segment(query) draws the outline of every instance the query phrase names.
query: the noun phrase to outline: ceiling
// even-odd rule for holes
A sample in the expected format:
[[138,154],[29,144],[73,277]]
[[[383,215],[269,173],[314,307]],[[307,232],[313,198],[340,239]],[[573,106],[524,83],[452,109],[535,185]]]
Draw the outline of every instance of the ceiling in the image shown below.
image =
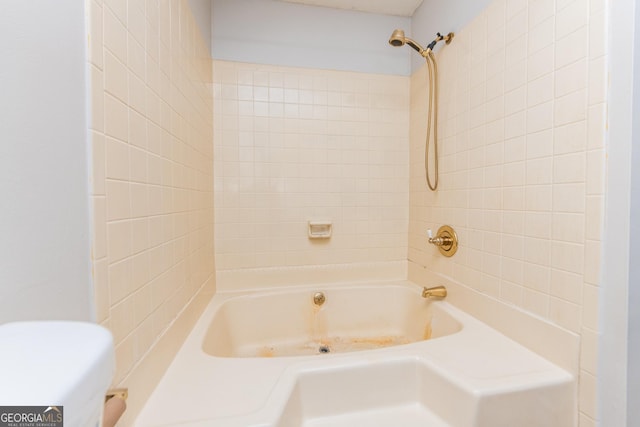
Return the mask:
[[423,0],[281,0],[287,2],[334,8],[353,10],[390,15],[405,16],[409,17],[413,15],[414,11],[419,7]]

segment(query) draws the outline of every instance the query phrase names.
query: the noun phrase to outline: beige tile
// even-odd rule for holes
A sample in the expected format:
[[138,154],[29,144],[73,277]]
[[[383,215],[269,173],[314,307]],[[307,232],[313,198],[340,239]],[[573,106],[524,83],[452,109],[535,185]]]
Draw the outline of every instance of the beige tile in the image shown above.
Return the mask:
[[129,125],[128,116],[128,108],[126,104],[109,94],[105,92],[104,99],[104,126],[106,135],[124,142],[128,141],[128,129]]
[[523,306],[523,287],[509,282],[502,280],[500,282],[500,299],[505,302],[511,304],[518,306]]
[[530,263],[547,267],[550,265],[551,261],[550,256],[551,242],[545,239],[531,238],[525,238],[524,245],[524,259]]
[[[534,263],[524,262],[524,279],[523,284],[528,289],[544,295],[551,295],[550,273],[548,265],[532,264]],[[548,309],[548,299],[545,303]],[[548,312],[543,315],[548,318]],[[536,314],[542,315],[540,312]],[[537,299],[541,298],[539,295]]]
[[[137,293],[147,285],[151,278],[150,272],[149,255],[150,254],[146,251],[138,253],[131,258],[132,262],[132,289]],[[148,316],[149,312],[144,312],[142,316],[138,313],[138,309],[136,309],[136,324],[140,323],[141,319]],[[139,297],[136,293],[135,299]],[[137,301],[135,305],[140,305]]]
[[106,228],[107,224],[106,215],[106,196],[98,196],[92,198],[92,214],[93,218],[92,231],[92,249],[93,259],[96,260],[101,259],[107,256],[107,235]]
[[130,259],[125,259],[125,260],[118,262],[109,265],[108,270],[109,278],[110,300],[110,306],[112,307],[119,303],[131,294],[133,290],[132,287],[132,263]]
[[585,284],[583,290],[583,326],[595,331],[599,331],[598,318],[598,295],[599,291],[597,286]]
[[586,197],[586,193],[585,184],[581,183],[576,183],[574,184],[558,184],[554,186],[553,197],[553,208],[555,212],[576,213],[585,213]]
[[586,159],[584,153],[574,153],[571,154],[556,156],[552,159],[554,163],[553,168],[553,179],[554,183],[562,184],[563,183],[577,183],[584,182],[587,177],[586,168]]
[[568,35],[586,26],[588,22],[588,2],[584,0],[576,0],[569,3],[568,5],[557,12],[556,17],[555,29],[556,39],[559,40]]
[[580,363],[581,369],[595,376],[597,375],[598,353],[598,341],[599,337],[597,333],[587,328],[582,328],[581,335],[581,344]]
[[584,278],[586,283],[596,284],[599,283],[600,277],[600,264],[601,246],[601,242],[588,240],[585,245],[585,265]]
[[558,269],[578,274],[582,273],[585,267],[584,244],[567,243],[553,241],[551,249],[551,266]]
[[107,258],[103,258],[98,260],[94,260],[92,269],[93,277],[93,282],[94,296],[96,307],[96,322],[101,323],[110,317],[110,290],[108,280]]
[[131,218],[131,197],[130,186],[128,182],[108,180],[106,181],[106,190],[107,221],[121,220]]
[[[112,3],[121,2],[121,0],[116,0],[113,2],[108,2],[103,9],[103,19],[104,43],[105,49],[112,53],[117,58],[122,62],[126,64],[127,58],[127,31],[122,20],[115,16]],[[124,12],[126,21],[126,9]]]
[[126,104],[128,103],[128,96],[129,92],[128,83],[128,73],[126,65],[118,59],[109,51],[105,51],[104,58],[104,90],[109,94]]
[[584,58],[557,70],[555,74],[555,97],[561,97],[570,93],[587,88],[588,82],[587,78],[589,70],[587,59]]
[[556,69],[562,68],[574,62],[587,57],[588,51],[588,30],[586,26],[584,26],[579,29],[558,40],[555,45],[555,65]]
[[132,249],[131,250],[132,244],[131,239],[132,233],[130,221],[119,221],[117,222],[111,222],[107,224],[107,228],[108,256],[109,260],[115,262],[123,259],[131,255]]
[[561,126],[572,123],[581,122],[587,119],[586,90],[579,90],[570,94],[555,99],[554,124],[557,126]]
[[140,218],[148,216],[150,212],[149,203],[149,191],[148,186],[144,184],[133,183],[130,184],[131,202],[131,217],[136,218]]
[[129,153],[130,155],[130,180],[134,182],[141,183],[148,183],[148,156],[147,152],[135,147],[130,147]]
[[[146,86],[143,80],[130,71],[128,73],[129,103],[130,107],[130,121],[131,119],[132,111],[144,117],[146,114]],[[135,123],[131,123],[132,128]],[[131,143],[135,143],[133,140]]]
[[112,138],[107,137],[105,141],[105,155],[106,159],[105,174],[107,179],[128,180],[130,171],[129,170],[129,148],[127,144]]
[[606,155],[604,150],[595,150],[587,152],[587,170],[586,191],[589,196],[600,196],[605,194],[605,165]]
[[529,30],[528,35],[528,49],[529,55],[553,44],[554,40],[554,27],[555,19],[553,15],[548,17]]
[[126,19],[127,25],[127,29],[132,36],[137,39],[138,42],[142,44],[145,42],[145,38],[147,22],[145,14],[145,6],[143,0],[129,0],[127,3],[127,15]]
[[549,311],[550,299],[548,295],[544,293],[539,292],[526,288],[523,291],[523,303],[522,307],[529,312],[544,318],[548,317]]
[[[512,64],[507,64],[505,71],[505,91],[509,91],[519,87],[527,83],[528,63],[529,62],[525,59],[519,61]],[[546,74],[544,73],[538,73],[537,77]],[[506,58],[509,60],[510,56]]]
[[551,184],[553,180],[553,157],[543,157],[541,158],[534,159],[526,161],[526,185],[534,185]]
[[[510,21],[514,20],[514,17],[526,11],[527,5],[527,0],[511,0],[506,2],[506,19]],[[523,21],[518,21],[519,25],[520,26],[526,29],[526,21],[522,22]]]
[[91,166],[92,166],[90,179],[92,184],[92,195],[105,195],[105,185],[106,171],[105,173],[106,155],[105,140],[104,135],[95,131],[91,131],[91,155],[92,159]]
[[507,257],[503,257],[502,262],[501,274],[501,278],[515,285],[522,285],[524,277],[524,266],[522,261],[514,259]]
[[567,301],[551,297],[549,307],[549,314],[550,320],[558,325],[576,333],[580,331],[581,317],[581,309],[579,305],[571,303]]
[[540,0],[531,2],[529,2],[529,28],[530,30],[548,18],[554,15],[555,9],[555,5],[554,1],[548,0]]
[[544,212],[552,210],[552,197],[555,197],[555,193],[551,185],[531,185],[526,187],[526,196],[525,202],[526,210],[533,211]]
[[549,73],[527,83],[527,106],[532,107],[547,102],[552,101],[554,96],[554,73]]
[[523,187],[513,187],[509,188],[503,188],[502,193],[503,205],[504,209],[514,211],[523,211],[525,206],[525,192]]
[[90,106],[91,110],[90,115],[90,128],[98,132],[104,132],[105,120],[104,82],[103,74],[102,70],[95,66],[90,66],[90,73],[91,95]]
[[526,158],[531,159],[549,156],[553,155],[554,145],[554,139],[553,137],[555,130],[549,129],[542,131],[526,135]]
[[564,154],[586,150],[587,144],[587,124],[585,120],[572,123],[554,128],[554,142],[553,144],[554,154]]
[[534,133],[549,129],[553,126],[553,103],[547,102],[528,109],[527,114],[527,129],[528,133]]
[[[115,351],[117,363],[113,381],[116,384],[120,383],[130,371],[135,362],[134,357],[134,341],[132,336],[129,336],[121,341],[119,344],[116,344]],[[113,331],[113,322],[111,322],[110,327]]]
[[555,240],[577,243],[585,242],[585,215],[580,213],[554,213],[553,216],[552,231],[552,235]]
[[126,298],[111,307],[111,328],[114,338],[114,342],[117,346],[126,339],[128,335],[132,332],[135,326],[134,319],[133,302],[133,298]]
[[127,65],[129,70],[139,79],[144,80],[146,73],[146,57],[144,49],[144,41],[141,42],[137,40],[130,34],[128,34],[127,41]]
[[101,70],[103,67],[103,9],[102,5],[95,1],[91,1],[89,4],[90,12],[89,10],[90,17],[88,30],[89,34],[90,47],[88,53],[89,59],[88,57],[89,62]]
[[586,223],[585,228],[585,237],[590,240],[598,241],[602,240],[603,218],[603,196],[588,196],[586,202],[586,212],[585,219]]
[[[505,143],[516,138],[516,137],[520,137],[526,134],[526,122],[527,114],[524,112],[521,112],[505,117],[505,139],[506,139]],[[511,161],[519,160],[523,158],[516,155],[512,155],[514,156],[510,156]]]
[[606,42],[607,38],[606,33],[606,18],[603,10],[596,11],[592,9],[589,16],[589,58],[594,59],[603,56],[606,52]]
[[580,412],[589,417],[594,418],[596,417],[597,403],[597,384],[595,376],[585,371],[581,371],[579,382],[579,408]]
[[577,273],[573,273],[556,269],[552,269],[551,274],[551,295],[569,302],[580,305],[582,304],[582,298],[583,282],[582,275]]
[[529,81],[535,80],[554,71],[554,45],[550,45],[530,55],[527,62],[527,73]]
[[137,254],[148,249],[149,247],[149,235],[148,224],[146,219],[140,219],[132,221],[132,253]]

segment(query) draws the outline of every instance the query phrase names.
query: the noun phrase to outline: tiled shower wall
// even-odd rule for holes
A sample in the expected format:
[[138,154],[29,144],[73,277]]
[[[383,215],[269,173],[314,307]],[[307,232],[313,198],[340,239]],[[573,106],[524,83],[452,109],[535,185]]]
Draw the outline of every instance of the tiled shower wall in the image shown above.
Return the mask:
[[87,8],[90,18],[91,129],[92,157],[93,243],[92,256],[98,321],[112,330],[116,347],[117,367],[114,384],[121,383],[200,288],[213,280],[213,172],[211,62],[208,51],[185,0],[158,1],[90,0]]
[[[426,67],[412,75],[411,96],[411,174],[409,260],[447,276],[475,290],[543,318],[581,335],[579,402],[581,427],[595,425],[595,388],[597,349],[597,306],[604,179],[605,90],[605,0],[496,0],[438,53],[440,77],[440,188],[435,194],[426,190],[423,162],[427,96]],[[459,235],[461,246],[454,258],[445,258],[424,242],[427,229],[436,229],[443,224],[452,225]]]
[[[409,82],[406,77],[331,71],[214,61],[214,106],[216,261],[219,270],[355,263],[406,260],[408,215]],[[332,221],[333,234],[330,240],[310,240],[306,232],[309,220]]]

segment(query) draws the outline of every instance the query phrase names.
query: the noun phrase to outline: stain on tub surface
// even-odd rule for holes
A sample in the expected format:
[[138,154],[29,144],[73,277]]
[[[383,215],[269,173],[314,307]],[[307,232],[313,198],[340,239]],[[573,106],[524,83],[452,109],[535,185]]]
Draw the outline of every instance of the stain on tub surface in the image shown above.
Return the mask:
[[251,357],[270,358],[275,357],[298,356],[323,355],[337,353],[344,353],[376,349],[407,344],[417,341],[404,336],[395,336],[389,335],[387,336],[342,337],[333,337],[323,338],[319,341],[313,340],[302,342],[295,342],[276,345],[259,346],[255,350],[236,356],[245,357]]

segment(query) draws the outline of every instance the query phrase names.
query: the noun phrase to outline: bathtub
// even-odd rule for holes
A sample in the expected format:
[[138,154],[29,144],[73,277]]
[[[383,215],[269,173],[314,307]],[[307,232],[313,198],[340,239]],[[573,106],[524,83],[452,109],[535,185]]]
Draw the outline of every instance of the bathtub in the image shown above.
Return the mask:
[[[203,345],[204,352],[217,357],[279,357],[313,355],[335,352],[341,353],[376,349],[434,339],[460,331],[463,325],[439,305],[420,297],[417,286],[404,286],[400,284],[387,283],[367,286],[345,286],[338,288],[312,288],[293,290],[285,290],[241,296],[225,301],[216,312],[206,333]],[[323,302],[317,305],[313,299],[316,293],[322,294]]]
[[[576,425],[576,383],[572,375],[444,301],[425,300],[421,296],[421,287],[405,280],[380,283],[333,285],[264,290],[251,293],[219,293],[215,295],[149,399],[136,421],[136,426],[309,427],[371,426],[526,427],[563,427]],[[322,305],[314,304],[314,295],[320,291],[326,299]]]

